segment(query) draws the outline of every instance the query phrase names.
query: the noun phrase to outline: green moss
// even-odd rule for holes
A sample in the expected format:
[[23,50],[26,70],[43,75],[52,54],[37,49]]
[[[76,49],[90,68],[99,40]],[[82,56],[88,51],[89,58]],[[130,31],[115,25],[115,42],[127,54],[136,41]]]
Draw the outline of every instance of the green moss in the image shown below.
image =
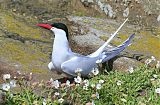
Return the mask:
[[35,68],[34,70],[34,68],[30,71],[33,73],[46,73],[46,70],[38,68]]
[[107,35],[103,35],[99,37],[101,39],[105,41],[109,40],[108,39]]
[[83,20],[83,22],[89,24],[90,22],[90,20]]
[[142,31],[139,35],[142,37],[137,40],[135,40],[135,44],[131,45],[133,46],[129,48],[131,49],[134,50],[142,51],[140,52],[146,52],[151,54],[155,56],[156,56],[156,58],[160,59],[160,39],[152,35],[152,33],[146,31]]
[[87,14],[83,11],[77,11],[73,13],[73,15],[78,16],[85,16]]
[[47,35],[47,33],[45,32],[40,31],[40,28],[35,28],[31,26],[30,26],[24,22],[22,21],[16,20],[16,18],[11,13],[5,12],[6,13],[2,12],[0,15],[0,20],[1,26],[0,28],[3,29],[7,30],[13,33],[16,33],[23,37],[35,39],[39,40],[48,41],[47,39],[42,37],[41,35],[43,34]]
[[92,27],[98,30],[102,30],[102,28],[96,25],[93,25]]
[[49,55],[42,52],[37,46],[33,45],[25,45],[22,43],[18,41],[16,41],[9,39],[5,39],[4,41],[1,37],[0,43],[1,45],[0,49],[1,53],[0,51],[0,56],[4,57],[5,58],[11,62],[16,62],[22,64],[24,66],[23,69],[26,70],[32,71],[33,68],[38,68],[35,66],[40,65],[38,66],[42,65],[46,65],[48,64],[44,64],[48,61]]

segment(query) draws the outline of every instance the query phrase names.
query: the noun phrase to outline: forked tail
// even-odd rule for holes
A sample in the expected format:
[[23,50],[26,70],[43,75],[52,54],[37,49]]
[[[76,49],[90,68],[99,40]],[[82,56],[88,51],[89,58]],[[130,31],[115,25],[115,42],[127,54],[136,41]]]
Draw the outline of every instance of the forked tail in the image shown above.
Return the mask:
[[129,38],[120,45],[114,48],[108,50],[104,50],[100,58],[101,60],[102,58],[102,63],[107,61],[116,56],[121,52],[128,46],[130,45],[132,39],[134,38],[135,34],[132,34]]

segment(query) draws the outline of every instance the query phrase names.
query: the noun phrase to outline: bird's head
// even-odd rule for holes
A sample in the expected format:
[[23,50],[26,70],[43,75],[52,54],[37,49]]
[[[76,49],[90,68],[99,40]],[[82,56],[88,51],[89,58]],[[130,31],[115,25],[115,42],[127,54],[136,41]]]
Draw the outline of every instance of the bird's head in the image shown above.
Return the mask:
[[38,24],[36,25],[46,29],[52,30],[54,33],[54,29],[56,29],[60,31],[63,31],[61,30],[65,31],[67,39],[68,39],[68,29],[66,25],[62,23],[55,23],[51,24]]

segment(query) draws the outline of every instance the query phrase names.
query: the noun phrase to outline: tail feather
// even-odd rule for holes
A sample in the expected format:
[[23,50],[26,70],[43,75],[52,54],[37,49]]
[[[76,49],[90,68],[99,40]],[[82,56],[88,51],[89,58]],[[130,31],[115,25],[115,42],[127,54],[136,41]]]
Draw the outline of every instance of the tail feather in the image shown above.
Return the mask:
[[[116,47],[109,50],[103,52],[101,58],[103,63],[104,62],[105,62],[112,58],[116,56],[121,52],[129,45],[131,41],[134,37],[135,34],[132,34],[129,38],[120,45]],[[105,57],[104,58],[104,56],[105,56]]]

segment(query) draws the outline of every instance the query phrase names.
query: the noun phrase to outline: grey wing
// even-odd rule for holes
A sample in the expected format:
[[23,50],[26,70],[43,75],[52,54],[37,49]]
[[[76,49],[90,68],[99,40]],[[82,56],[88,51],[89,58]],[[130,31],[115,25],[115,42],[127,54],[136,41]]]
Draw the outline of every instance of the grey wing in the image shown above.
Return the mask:
[[132,34],[127,40],[117,47],[111,49],[103,52],[101,55],[102,62],[105,62],[110,59],[116,56],[127,47],[130,43],[134,36],[134,34]]
[[61,65],[62,70],[66,73],[72,76],[76,76],[75,71],[77,68],[83,69],[82,70],[81,75],[83,76],[87,76],[91,71],[92,69],[97,67],[96,62],[96,60],[99,58],[95,57],[93,58],[84,56],[82,57],[77,56],[75,57],[74,57],[71,59],[65,62]]

